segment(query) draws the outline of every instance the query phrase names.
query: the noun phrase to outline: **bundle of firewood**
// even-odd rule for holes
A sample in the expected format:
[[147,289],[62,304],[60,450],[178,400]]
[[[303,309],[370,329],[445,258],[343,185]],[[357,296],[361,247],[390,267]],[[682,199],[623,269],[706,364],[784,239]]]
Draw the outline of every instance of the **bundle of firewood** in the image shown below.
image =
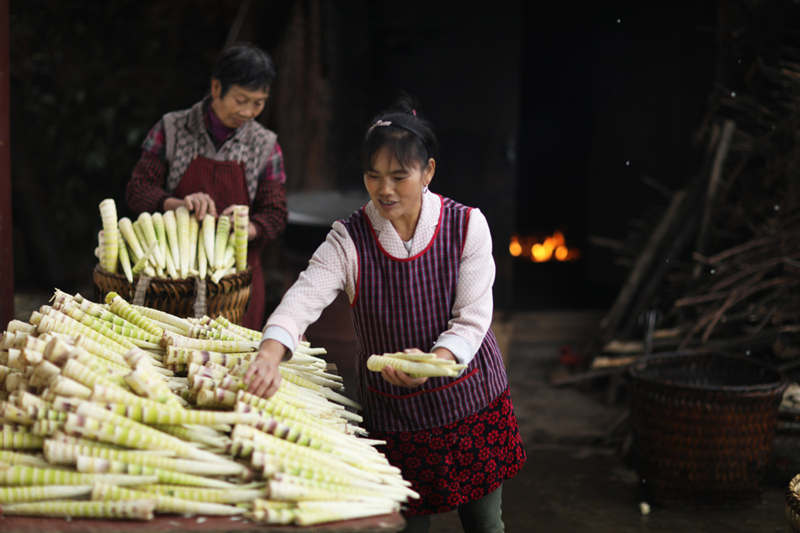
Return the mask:
[[[585,348],[588,354],[607,367],[615,357],[623,365],[639,354],[663,351],[722,351],[765,357],[788,369],[796,364],[785,360],[800,356],[800,181],[796,173],[800,165],[800,49],[787,46],[791,41],[776,34],[765,40],[757,20],[769,6],[742,4],[731,7],[740,32],[721,44],[721,69],[706,116],[695,136],[707,155],[699,171],[682,189],[673,192],[660,217],[647,227],[639,248],[619,247],[620,261],[630,265],[630,272],[616,299]],[[799,29],[787,26],[781,30],[788,36]]]

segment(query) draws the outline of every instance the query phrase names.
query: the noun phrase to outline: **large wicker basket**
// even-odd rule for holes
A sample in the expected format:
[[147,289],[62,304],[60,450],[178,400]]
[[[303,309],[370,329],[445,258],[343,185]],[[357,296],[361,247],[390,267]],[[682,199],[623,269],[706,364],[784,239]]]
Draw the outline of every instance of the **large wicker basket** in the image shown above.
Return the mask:
[[250,269],[226,276],[216,283],[209,280],[185,279],[177,280],[162,278],[135,278],[132,284],[121,274],[110,273],[97,265],[93,272],[93,279],[98,301],[102,301],[108,292],[115,291],[129,301],[157,309],[182,317],[194,317],[206,314],[212,318],[221,315],[235,323],[240,324],[249,300],[252,274]]
[[747,500],[759,496],[774,440],[778,406],[787,383],[782,374],[761,362],[746,358],[713,353],[699,354],[677,354],[673,353],[645,357],[631,367],[631,419],[633,427],[639,474],[646,485],[653,500],[690,500],[700,503],[717,503]]

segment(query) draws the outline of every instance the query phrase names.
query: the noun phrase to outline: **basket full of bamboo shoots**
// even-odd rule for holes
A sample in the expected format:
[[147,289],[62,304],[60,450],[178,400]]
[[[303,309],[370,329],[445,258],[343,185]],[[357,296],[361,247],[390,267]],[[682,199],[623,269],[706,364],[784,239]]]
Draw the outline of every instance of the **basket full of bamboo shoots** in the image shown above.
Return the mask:
[[249,300],[252,274],[247,264],[247,232],[249,221],[248,205],[236,205],[231,216],[224,215],[216,218],[209,214],[200,222],[183,206],[163,213],[141,213],[134,221],[127,217],[118,218],[114,199],[105,199],[99,205],[102,224],[95,253],[99,261],[93,273],[93,279],[98,299],[103,299],[108,292],[115,292],[139,305],[155,308],[180,317],[224,316],[236,324],[240,322]]
[[220,317],[183,318],[148,307],[132,304],[116,293],[102,303],[56,290],[51,301],[32,313],[28,321],[12,320],[0,338],[0,525],[17,515],[148,520],[161,515],[232,516],[273,524],[310,525],[378,515],[395,516],[407,499],[419,497],[376,447],[384,442],[370,438],[361,426],[360,406],[345,395],[342,379],[322,357],[326,349],[303,343],[279,367],[282,380],[277,392],[267,400],[245,392],[244,373],[255,354],[261,334]]

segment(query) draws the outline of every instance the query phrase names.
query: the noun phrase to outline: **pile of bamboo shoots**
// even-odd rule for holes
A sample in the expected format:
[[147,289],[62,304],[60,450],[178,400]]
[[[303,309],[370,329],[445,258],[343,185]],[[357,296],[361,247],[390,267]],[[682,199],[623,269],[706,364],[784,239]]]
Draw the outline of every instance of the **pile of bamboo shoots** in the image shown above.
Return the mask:
[[368,438],[360,425],[359,405],[343,395],[342,378],[321,357],[326,350],[302,343],[290,359],[280,364],[282,382],[276,394],[267,400],[246,392],[243,376],[260,342],[261,334],[220,318],[185,319],[146,307],[131,305],[113,291],[102,304],[57,290],[50,302],[32,313],[28,321],[12,320],[0,339],[0,514],[7,515],[148,519],[161,514],[243,516],[266,523],[305,525],[397,512],[407,499],[419,497],[376,447],[384,442]]
[[402,351],[404,352],[386,353],[381,355],[375,354],[370,356],[367,361],[367,367],[370,371],[379,372],[386,366],[402,371],[414,378],[425,377],[458,377],[467,366],[454,361],[438,358],[435,354],[416,351]]
[[225,276],[245,270],[247,266],[249,211],[248,205],[235,205],[231,216],[223,215],[216,218],[208,213],[200,223],[183,205],[172,211],[150,213],[142,212],[134,222],[127,217],[118,218],[114,199],[104,199],[99,205],[102,227],[98,234],[98,245],[95,251],[102,267],[108,272],[116,273],[120,268],[131,284],[135,276],[143,273],[148,276],[172,279],[183,279],[191,277],[208,278],[217,283]]

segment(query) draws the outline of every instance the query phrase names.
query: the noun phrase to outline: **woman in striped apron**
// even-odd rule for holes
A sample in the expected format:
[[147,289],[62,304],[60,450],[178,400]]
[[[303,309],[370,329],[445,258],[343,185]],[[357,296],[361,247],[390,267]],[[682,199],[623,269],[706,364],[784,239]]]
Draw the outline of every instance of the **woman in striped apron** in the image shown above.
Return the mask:
[[[428,190],[435,171],[438,143],[430,126],[407,101],[403,100],[374,119],[367,131],[363,143],[364,183],[371,200],[348,218],[334,223],[328,236],[267,321],[260,350],[245,376],[250,392],[269,397],[281,383],[276,365],[293,351],[306,328],[344,290],[349,297],[359,349],[358,374],[365,424],[372,438],[386,440],[385,454],[422,497],[409,503],[404,512],[408,531],[428,531],[430,515],[457,509],[465,531],[504,531],[501,515],[501,483],[517,474],[526,459],[511,401],[506,373],[496,339],[490,328],[493,309],[492,289],[495,273],[489,228],[483,213]],[[421,349],[468,366],[459,378],[413,378],[388,366],[379,373],[366,371],[366,359],[371,355],[408,349]]]

